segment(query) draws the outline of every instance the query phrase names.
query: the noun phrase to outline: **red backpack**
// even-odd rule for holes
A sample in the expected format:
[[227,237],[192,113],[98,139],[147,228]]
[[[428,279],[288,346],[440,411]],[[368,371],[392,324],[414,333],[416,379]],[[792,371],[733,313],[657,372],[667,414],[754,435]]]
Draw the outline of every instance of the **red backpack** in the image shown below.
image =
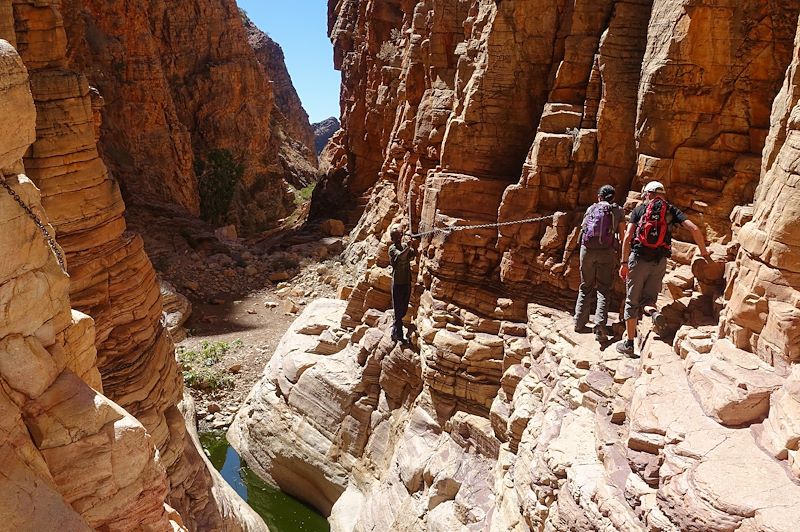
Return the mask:
[[645,248],[653,250],[662,249],[670,250],[670,245],[665,241],[667,235],[669,223],[668,218],[668,210],[669,206],[667,202],[660,198],[656,198],[648,203],[636,229],[634,240]]

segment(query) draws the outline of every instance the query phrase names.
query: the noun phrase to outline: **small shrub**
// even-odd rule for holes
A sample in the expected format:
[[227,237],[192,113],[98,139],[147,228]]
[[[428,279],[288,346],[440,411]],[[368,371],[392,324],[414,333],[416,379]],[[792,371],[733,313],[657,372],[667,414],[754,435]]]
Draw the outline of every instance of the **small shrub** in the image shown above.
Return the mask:
[[215,224],[220,225],[225,223],[237,183],[241,180],[245,170],[244,165],[238,162],[228,150],[212,150],[204,158],[198,155],[195,160],[195,172],[197,176],[199,189],[201,218],[206,221]]
[[295,202],[298,205],[305,203],[311,200],[316,184],[317,183],[313,183],[305,187],[296,191]]
[[213,367],[216,364],[220,362],[226,353],[233,349],[241,348],[244,344],[239,338],[231,342],[216,342],[202,341],[198,349],[188,349],[182,346],[176,347],[176,356],[182,367],[184,381],[187,386],[197,389],[212,390],[232,387],[233,381],[231,376]]
[[399,28],[393,28],[390,32],[389,39],[383,42],[377,55],[378,59],[388,63],[392,63],[400,52],[401,47],[402,33]]
[[394,43],[390,41],[384,41],[377,55],[377,58],[383,61],[388,63],[392,62],[399,52],[399,47]]
[[197,389],[210,390],[215,390],[223,388],[229,388],[233,386],[233,380],[231,376],[223,373],[218,370],[210,368],[200,368],[187,370],[183,372],[183,378],[187,386]]

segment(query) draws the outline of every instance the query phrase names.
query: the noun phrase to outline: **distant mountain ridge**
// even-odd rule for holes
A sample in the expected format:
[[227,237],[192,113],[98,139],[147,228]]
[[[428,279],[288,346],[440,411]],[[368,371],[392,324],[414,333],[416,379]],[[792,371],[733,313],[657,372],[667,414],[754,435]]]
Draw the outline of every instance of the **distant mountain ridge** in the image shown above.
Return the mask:
[[341,125],[338,119],[334,117],[330,117],[320,122],[312,124],[315,138],[315,147],[317,155],[319,156],[334,133],[340,129]]

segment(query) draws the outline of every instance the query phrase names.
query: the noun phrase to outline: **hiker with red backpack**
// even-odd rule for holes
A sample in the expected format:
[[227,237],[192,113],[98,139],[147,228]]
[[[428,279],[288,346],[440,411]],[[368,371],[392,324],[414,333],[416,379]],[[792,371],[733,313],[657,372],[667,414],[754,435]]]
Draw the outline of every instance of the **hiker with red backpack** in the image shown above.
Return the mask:
[[616,192],[612,185],[604,185],[598,191],[597,202],[588,208],[583,218],[581,234],[580,263],[581,281],[574,316],[574,331],[580,333],[590,332],[586,326],[591,309],[590,304],[591,293],[596,291],[596,305],[594,334],[598,341],[603,342],[608,338],[607,326],[608,306],[616,262],[616,252],[624,231],[624,211],[613,202]]
[[653,181],[646,184],[643,190],[644,202],[632,210],[622,246],[622,261],[619,272],[620,277],[626,282],[626,297],[623,317],[626,327],[625,337],[615,346],[618,352],[629,355],[634,354],[634,342],[638,320],[644,315],[649,315],[654,325],[658,328],[664,327],[664,318],[655,307],[658,295],[661,291],[668,258],[671,254],[671,234],[672,226],[679,225],[689,230],[703,257],[709,261],[710,254],[706,247],[704,237],[700,229],[677,208],[666,201],[664,186],[659,182]]

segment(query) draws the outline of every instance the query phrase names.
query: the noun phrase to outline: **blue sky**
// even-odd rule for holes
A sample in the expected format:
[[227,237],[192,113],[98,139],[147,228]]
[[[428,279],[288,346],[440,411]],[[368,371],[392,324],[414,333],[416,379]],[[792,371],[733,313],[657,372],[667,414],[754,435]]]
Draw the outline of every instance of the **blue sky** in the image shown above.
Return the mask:
[[339,117],[340,73],[333,68],[333,48],[327,36],[327,0],[237,0],[239,6],[247,12],[251,20],[281,46],[284,52],[288,69],[295,87],[312,123],[320,121],[331,116]]

